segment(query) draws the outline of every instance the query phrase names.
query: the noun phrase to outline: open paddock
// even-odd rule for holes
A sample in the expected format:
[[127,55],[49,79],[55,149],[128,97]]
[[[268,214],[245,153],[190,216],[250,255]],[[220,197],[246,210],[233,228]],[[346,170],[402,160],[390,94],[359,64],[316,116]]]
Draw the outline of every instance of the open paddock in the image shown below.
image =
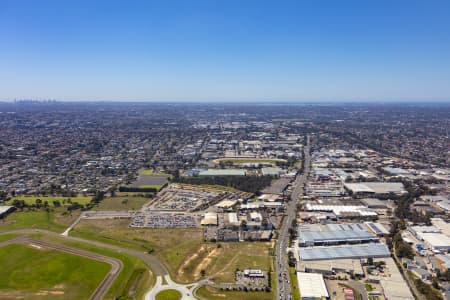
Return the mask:
[[18,244],[12,243],[0,247],[0,287],[0,299],[75,299],[101,299],[95,296],[94,292],[108,272],[111,267],[106,263],[58,250],[49,248],[40,244],[28,243],[30,244]]

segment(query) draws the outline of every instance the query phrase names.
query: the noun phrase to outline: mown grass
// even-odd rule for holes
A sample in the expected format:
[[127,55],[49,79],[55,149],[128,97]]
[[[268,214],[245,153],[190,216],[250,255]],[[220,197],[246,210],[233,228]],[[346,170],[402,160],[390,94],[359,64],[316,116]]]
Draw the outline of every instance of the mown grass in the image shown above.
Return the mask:
[[17,234],[0,234],[0,242],[1,242],[12,239],[13,238],[17,236]]
[[[58,232],[63,232],[67,226],[55,222],[55,214],[59,214],[61,210],[48,212],[44,210],[34,210],[32,211],[18,211],[14,212],[9,215],[4,219],[0,221],[0,232],[9,230],[26,228],[30,228],[43,229]],[[69,216],[60,216],[63,218],[72,218]]]
[[[47,240],[64,244],[78,248],[108,256],[114,257],[120,259],[124,263],[124,267],[118,278],[114,283],[105,299],[115,299],[123,294],[128,295],[129,293],[126,289],[127,282],[135,269],[143,268],[147,270],[143,277],[140,281],[134,293],[136,296],[130,297],[133,299],[142,299],[148,287],[154,283],[155,279],[147,265],[138,259],[134,257],[108,249],[96,247],[88,244],[76,242],[39,233],[31,234],[38,239]],[[62,221],[72,219],[77,216],[72,216],[61,215],[62,209],[48,212],[44,210],[24,211],[18,211],[11,214],[6,218],[0,221],[0,241],[6,240],[17,235],[13,234],[1,234],[1,232],[17,229],[44,229],[60,233],[66,229],[66,226],[58,223],[54,220]],[[134,246],[129,243],[123,243],[117,242],[111,239],[97,237],[95,231],[93,234],[89,234],[87,238],[93,240],[98,240],[104,243],[114,244],[124,247]],[[136,246],[139,250],[143,250],[142,246]]]
[[[38,234],[30,234],[34,238],[55,243],[62,244],[72,247],[81,249],[121,260],[123,264],[123,268],[119,275],[107,293],[104,299],[107,300],[114,300],[122,296],[126,296],[133,293],[136,296],[127,296],[133,299],[142,299],[142,297],[145,293],[155,282],[155,278],[146,264],[136,257],[114,250],[68,239],[60,237],[37,233]],[[130,280],[134,277],[135,271],[141,269],[145,269],[144,277],[137,284],[132,293],[128,289]]]
[[106,275],[110,267],[108,264],[101,262],[55,250],[49,249],[35,249],[28,246],[12,244],[0,248],[0,297],[2,299],[9,299],[9,295],[13,295],[12,299],[23,297],[31,299],[88,299],[95,289]]
[[181,293],[176,290],[171,289],[167,289],[160,292],[156,295],[156,300],[177,300],[181,299]]

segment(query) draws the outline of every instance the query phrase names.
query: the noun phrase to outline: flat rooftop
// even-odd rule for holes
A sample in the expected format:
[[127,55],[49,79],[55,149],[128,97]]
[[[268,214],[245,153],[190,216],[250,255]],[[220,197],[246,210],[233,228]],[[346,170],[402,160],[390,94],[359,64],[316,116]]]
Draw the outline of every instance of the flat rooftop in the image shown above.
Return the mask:
[[323,230],[305,231],[301,229],[299,231],[299,243],[308,245],[309,244],[314,244],[321,243],[325,244],[330,243],[358,242],[365,241],[376,241],[378,240],[377,236],[365,229],[364,226],[359,227],[353,226],[339,227],[339,223],[334,226],[329,226],[328,229],[330,230]]
[[353,259],[370,258],[368,257],[377,258],[390,257],[390,252],[387,246],[383,244],[379,243],[368,243],[370,244],[356,245],[330,246],[322,247],[311,247],[299,248],[299,255],[300,259],[304,261],[319,260],[342,259]]
[[400,193],[404,193],[406,192],[402,183],[400,182],[361,182],[359,183],[345,183],[345,187],[355,193],[373,193],[377,194]]
[[312,273],[297,272],[297,276],[299,285],[300,293],[302,298],[313,299],[317,298],[319,299],[324,298],[328,298],[329,296],[322,274]]

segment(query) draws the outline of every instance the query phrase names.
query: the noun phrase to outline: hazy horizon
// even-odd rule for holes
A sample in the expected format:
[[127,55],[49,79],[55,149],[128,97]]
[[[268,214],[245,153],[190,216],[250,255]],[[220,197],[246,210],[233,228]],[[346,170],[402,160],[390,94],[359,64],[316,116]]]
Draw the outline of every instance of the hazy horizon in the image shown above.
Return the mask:
[[0,98],[6,101],[17,99],[56,99],[60,101],[89,101],[174,102],[425,102],[450,102],[450,3],[445,1],[420,2],[416,1],[339,2],[267,1],[132,1],[124,3],[117,1],[85,1],[67,2],[46,0],[42,1],[3,1],[0,5]]

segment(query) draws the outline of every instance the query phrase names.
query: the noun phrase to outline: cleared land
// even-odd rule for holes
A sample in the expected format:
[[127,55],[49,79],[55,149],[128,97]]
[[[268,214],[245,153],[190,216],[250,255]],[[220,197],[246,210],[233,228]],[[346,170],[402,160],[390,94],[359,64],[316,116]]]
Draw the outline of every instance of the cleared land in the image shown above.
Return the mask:
[[187,282],[184,277],[179,276],[177,271],[185,259],[197,250],[203,239],[203,233],[201,229],[168,229],[128,228],[130,220],[82,220],[74,229],[70,235],[91,239],[98,240],[102,242],[109,243],[132,248],[138,250],[150,251],[164,263],[175,280],[183,282]]
[[77,256],[55,250],[51,250],[43,248],[20,245],[8,245],[0,248],[0,287],[0,299],[15,299],[19,298],[36,299],[88,299],[95,289],[100,283],[107,273],[110,267],[108,264]]
[[129,220],[82,220],[71,233],[71,235],[92,239],[96,239],[100,241],[133,248],[139,250],[151,251],[153,255],[157,256],[166,266],[175,280],[182,282],[192,282],[201,279],[201,271],[205,270],[207,276],[218,282],[233,282],[235,269],[256,268],[268,271],[271,267],[272,259],[269,253],[270,243],[219,243],[203,243],[203,234],[201,229],[134,229],[128,227]]
[[267,271],[271,268],[272,262],[272,258],[269,253],[270,243],[205,243],[198,246],[184,261],[178,270],[178,276],[183,281],[195,281],[200,279],[202,270],[206,271],[206,276],[218,283],[230,283],[234,282],[235,274],[236,269],[261,269]]
[[42,201],[42,205],[45,201],[47,201],[49,206],[53,207],[54,206],[53,201],[59,201],[61,205],[69,205],[76,202],[80,204],[85,205],[89,203],[91,201],[92,197],[85,197],[79,196],[75,197],[43,196],[32,196],[25,195],[21,196],[17,196],[12,198],[8,201],[5,203],[10,204],[15,200],[24,200],[26,204],[31,205],[36,204],[36,200],[39,199]]
[[252,292],[232,291],[228,291],[222,290],[207,286],[198,289],[196,294],[200,299],[205,300],[221,300],[225,299],[230,300],[243,300],[241,299],[250,300],[270,300],[274,299],[273,293],[265,292]]
[[181,293],[176,290],[170,289],[166,290],[164,290],[160,292],[156,295],[156,300],[177,300],[181,299]]

